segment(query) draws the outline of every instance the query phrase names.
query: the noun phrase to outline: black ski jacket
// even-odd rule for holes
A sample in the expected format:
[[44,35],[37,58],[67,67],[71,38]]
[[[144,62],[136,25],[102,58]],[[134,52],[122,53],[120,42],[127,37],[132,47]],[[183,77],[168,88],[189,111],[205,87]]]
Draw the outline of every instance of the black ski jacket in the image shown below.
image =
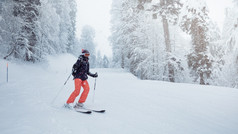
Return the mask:
[[73,65],[72,74],[74,77],[74,79],[78,78],[82,80],[83,81],[88,79],[88,78],[87,74],[88,75],[92,77],[95,77],[95,74],[90,73],[89,68],[89,66],[88,57],[86,57],[82,55],[80,55],[76,63]]

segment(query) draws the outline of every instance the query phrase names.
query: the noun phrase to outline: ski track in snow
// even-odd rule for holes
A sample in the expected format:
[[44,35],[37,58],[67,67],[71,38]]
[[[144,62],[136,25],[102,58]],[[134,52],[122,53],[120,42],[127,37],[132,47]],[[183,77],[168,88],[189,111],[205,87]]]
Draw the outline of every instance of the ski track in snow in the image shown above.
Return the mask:
[[[204,86],[188,84],[180,84],[156,81],[140,80],[135,77],[131,74],[121,69],[91,69],[91,73],[98,72],[99,76],[97,82],[95,96],[95,103],[92,102],[93,98],[94,78],[89,77],[90,91],[86,104],[89,107],[105,108],[107,110],[105,114],[97,113],[93,113],[90,115],[83,114],[62,108],[63,105],[74,88],[74,83],[72,77],[64,87],[63,84],[71,71],[71,68],[76,59],[70,55],[64,55],[57,57],[49,57],[48,64],[23,64],[9,63],[9,82],[6,84],[6,61],[0,59],[0,134],[31,134],[107,134],[201,134],[238,134],[238,89],[210,86]],[[62,87],[62,91],[56,99],[53,104],[51,102]]]

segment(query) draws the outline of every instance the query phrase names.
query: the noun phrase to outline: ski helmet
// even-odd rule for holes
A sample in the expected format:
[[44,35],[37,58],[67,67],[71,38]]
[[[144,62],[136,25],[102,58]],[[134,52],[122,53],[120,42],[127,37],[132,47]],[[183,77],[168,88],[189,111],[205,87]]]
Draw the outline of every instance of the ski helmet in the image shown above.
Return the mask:
[[88,50],[84,49],[82,49],[82,55],[85,55],[83,56],[88,57],[90,54]]

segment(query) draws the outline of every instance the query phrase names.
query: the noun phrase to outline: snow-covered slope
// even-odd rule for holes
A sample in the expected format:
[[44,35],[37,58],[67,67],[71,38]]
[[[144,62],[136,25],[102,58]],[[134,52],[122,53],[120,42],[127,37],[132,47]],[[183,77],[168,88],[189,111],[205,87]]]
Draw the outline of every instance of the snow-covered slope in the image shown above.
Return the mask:
[[[88,115],[78,113],[62,108],[62,106],[65,102],[74,88],[72,77],[64,87],[63,84],[71,72],[71,68],[76,58],[67,54],[56,57],[52,56],[48,58],[48,61],[43,64],[22,64],[9,62],[9,82],[6,84],[6,61],[0,59],[0,133],[3,134],[95,134],[238,134],[238,90],[229,88],[209,86],[203,86],[187,84],[178,84],[156,81],[143,81],[138,79],[129,73],[119,69],[92,69],[91,72],[98,72],[99,76],[96,82],[95,99],[93,104],[94,82],[95,78],[89,78],[91,89],[86,105],[103,108],[107,110],[105,114],[95,113]],[[61,88],[62,90],[53,103],[51,103]]]

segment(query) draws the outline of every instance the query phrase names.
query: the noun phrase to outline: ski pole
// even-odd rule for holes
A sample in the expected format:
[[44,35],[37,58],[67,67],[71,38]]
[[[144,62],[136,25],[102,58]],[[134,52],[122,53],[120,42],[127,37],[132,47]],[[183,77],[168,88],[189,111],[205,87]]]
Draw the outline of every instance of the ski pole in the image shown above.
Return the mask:
[[70,74],[64,84],[65,86],[67,82],[71,76],[71,74]]
[[93,100],[93,104],[94,102],[95,93],[96,85],[96,77],[95,80],[94,85],[94,89]]
[[7,84],[8,82],[8,62],[7,64]]
[[54,102],[61,92],[69,79],[71,75],[71,73],[67,79],[64,84],[58,92],[54,99],[52,100],[51,104],[55,103]]

